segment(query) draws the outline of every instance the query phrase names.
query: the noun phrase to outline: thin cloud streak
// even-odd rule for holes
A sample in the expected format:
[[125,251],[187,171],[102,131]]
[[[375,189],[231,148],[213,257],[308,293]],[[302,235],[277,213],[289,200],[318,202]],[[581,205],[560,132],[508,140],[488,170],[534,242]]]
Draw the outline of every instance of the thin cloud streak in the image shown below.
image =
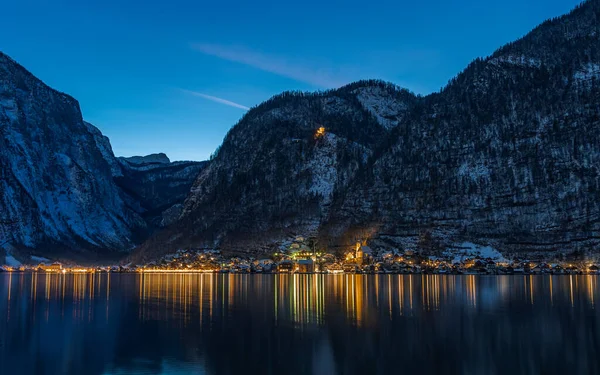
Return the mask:
[[269,55],[247,49],[243,47],[233,47],[213,44],[193,43],[192,48],[204,54],[239,63],[281,76],[289,78],[323,88],[337,88],[346,84],[351,81],[340,76],[340,74],[331,69],[322,69],[305,66],[291,62],[282,57]]
[[194,91],[182,89],[182,91],[183,91],[192,95],[206,99],[215,102],[229,106],[245,110],[249,110],[250,108],[246,106],[221,98],[209,95]]

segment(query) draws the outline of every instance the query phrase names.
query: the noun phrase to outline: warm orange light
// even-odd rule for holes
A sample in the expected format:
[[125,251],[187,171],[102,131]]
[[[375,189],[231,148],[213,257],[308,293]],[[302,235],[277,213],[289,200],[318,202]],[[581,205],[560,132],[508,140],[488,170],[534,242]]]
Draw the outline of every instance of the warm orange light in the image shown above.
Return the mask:
[[325,134],[325,128],[321,126],[321,127],[318,128],[315,135],[315,138],[319,138],[324,136]]
[[210,273],[218,271],[215,269],[203,269],[205,270],[197,269],[140,269],[139,272],[150,273]]

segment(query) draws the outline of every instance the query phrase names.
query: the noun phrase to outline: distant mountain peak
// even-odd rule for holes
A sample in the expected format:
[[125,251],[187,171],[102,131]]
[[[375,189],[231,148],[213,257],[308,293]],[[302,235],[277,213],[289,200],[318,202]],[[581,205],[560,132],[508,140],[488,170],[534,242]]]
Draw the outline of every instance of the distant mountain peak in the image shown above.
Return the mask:
[[120,159],[124,160],[132,164],[138,165],[145,164],[169,164],[171,161],[165,153],[155,153],[149,155],[143,156],[121,157]]

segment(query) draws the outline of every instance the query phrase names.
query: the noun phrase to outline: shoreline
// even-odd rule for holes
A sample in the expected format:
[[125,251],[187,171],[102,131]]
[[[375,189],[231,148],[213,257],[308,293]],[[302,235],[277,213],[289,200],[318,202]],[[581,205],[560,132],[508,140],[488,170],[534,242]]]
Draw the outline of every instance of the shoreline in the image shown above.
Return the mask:
[[77,275],[100,274],[134,274],[138,275],[151,274],[170,274],[189,275],[193,274],[208,275],[250,275],[254,276],[269,275],[321,275],[342,276],[346,275],[377,276],[388,276],[392,275],[397,276],[417,275],[430,276],[600,276],[600,273],[495,273],[428,273],[424,272],[418,273],[368,273],[346,272],[228,272],[212,271],[178,270],[134,271],[113,272],[101,271],[77,271],[55,272],[27,270],[25,271],[13,270],[11,271],[0,271],[0,275],[5,274],[31,274],[54,275]]

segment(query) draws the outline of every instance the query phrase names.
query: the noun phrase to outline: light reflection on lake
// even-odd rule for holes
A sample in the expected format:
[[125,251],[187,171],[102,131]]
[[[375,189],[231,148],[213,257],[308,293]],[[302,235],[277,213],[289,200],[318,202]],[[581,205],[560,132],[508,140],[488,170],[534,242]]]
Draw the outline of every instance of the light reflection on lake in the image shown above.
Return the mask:
[[0,273],[0,374],[241,374],[389,374],[398,373],[503,374],[600,373],[600,315],[595,307],[599,297],[598,276],[461,276],[439,275],[242,275],[220,274],[87,274],[77,275]]

